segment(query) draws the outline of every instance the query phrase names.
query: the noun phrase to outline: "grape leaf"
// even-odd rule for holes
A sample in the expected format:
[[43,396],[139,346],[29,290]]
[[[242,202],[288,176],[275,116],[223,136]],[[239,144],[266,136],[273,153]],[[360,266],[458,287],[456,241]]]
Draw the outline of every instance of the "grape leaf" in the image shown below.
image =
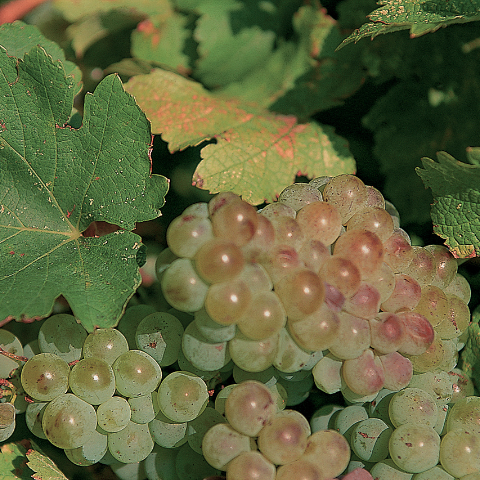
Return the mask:
[[455,257],[462,258],[480,256],[480,167],[459,162],[445,152],[438,152],[437,157],[438,163],[428,158],[422,158],[424,169],[416,169],[426,187],[431,187],[435,199],[431,213],[435,233],[446,240],[445,242]]
[[313,123],[299,124],[293,116],[276,115],[264,110],[259,110],[249,105],[242,105],[239,101],[210,94],[199,84],[168,71],[157,69],[147,75],[139,75],[130,79],[125,88],[133,95],[151,122],[154,133],[160,134],[172,152],[197,144],[205,140],[214,138],[218,142],[203,148],[201,152],[202,160],[194,175],[195,185],[213,192],[230,190],[242,196],[251,203],[260,204],[266,199],[271,200],[284,188],[292,182],[297,174],[312,176],[333,175],[354,172],[354,161],[343,139],[335,134],[332,128]]
[[0,447],[0,480],[10,480],[14,479],[27,480],[31,480],[31,471],[26,466],[26,455],[27,450],[21,443],[13,442],[8,443],[3,443]]
[[42,454],[36,450],[29,450],[26,455],[28,459],[27,465],[35,473],[30,477],[36,480],[68,480],[66,476],[62,473],[54,462],[47,456]]
[[339,48],[353,42],[357,42],[364,37],[374,38],[378,35],[408,29],[410,30],[410,37],[414,38],[437,30],[441,27],[456,23],[462,23],[480,20],[480,0],[380,0],[377,4],[382,6],[367,16],[372,21],[365,24],[355,31],[340,44]]
[[[142,249],[141,238],[131,232],[136,223],[158,217],[168,187],[165,177],[150,174],[149,146],[151,139],[148,121],[115,75],[108,76],[99,84],[95,92],[86,96],[82,128],[75,130],[65,125],[73,105],[73,79],[66,75],[62,64],[52,60],[41,47],[35,47],[20,60],[8,56],[4,50],[0,49],[0,143],[0,317],[45,316],[50,315],[55,298],[63,293],[78,320],[91,332],[96,325],[103,327],[115,326],[126,304],[140,283],[136,254]],[[99,237],[82,235],[93,222],[107,222],[121,229]]]
[[0,45],[4,47],[9,55],[14,57],[21,58],[32,48],[38,45],[42,46],[49,55],[55,60],[60,60],[63,64],[67,75],[71,75],[75,80],[76,87],[75,94],[79,93],[82,88],[82,74],[80,69],[72,62],[66,61],[64,52],[56,43],[44,37],[40,31],[36,26],[26,24],[20,21],[14,21],[16,22],[4,24],[0,26]]

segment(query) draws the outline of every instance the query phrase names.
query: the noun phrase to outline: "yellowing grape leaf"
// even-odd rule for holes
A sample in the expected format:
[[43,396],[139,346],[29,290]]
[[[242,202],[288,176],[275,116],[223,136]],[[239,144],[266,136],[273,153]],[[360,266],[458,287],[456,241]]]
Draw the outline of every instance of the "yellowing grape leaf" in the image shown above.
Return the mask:
[[28,461],[27,465],[34,473],[31,477],[36,480],[68,480],[66,476],[62,473],[54,462],[50,458],[36,450],[31,449],[26,454]]
[[198,187],[207,189],[213,193],[224,190],[231,190],[253,204],[262,203],[265,199],[270,200],[294,180],[297,174],[309,176],[334,175],[353,172],[355,167],[353,158],[349,152],[345,140],[335,134],[332,128],[313,123],[299,124],[293,116],[275,115],[265,110],[260,110],[233,99],[228,99],[210,94],[199,84],[171,72],[158,69],[149,74],[131,78],[124,88],[132,94],[151,122],[154,133],[161,134],[164,141],[168,142],[171,153],[213,138],[217,141],[203,148],[201,154],[203,159],[194,174],[194,182]]
[[[74,88],[72,77],[66,76],[62,62],[54,61],[39,47],[34,47],[22,60],[8,56],[4,49],[0,48],[0,213],[0,319],[10,316],[17,318],[50,315],[55,298],[62,294],[68,301],[75,315],[90,332],[95,326],[108,327],[117,323],[127,302],[141,282],[136,255],[142,250],[141,238],[131,232],[137,223],[159,217],[168,183],[164,177],[150,174],[151,163],[148,154],[151,138],[148,121],[115,75],[108,76],[99,84],[95,92],[86,96],[83,123],[78,131],[65,125],[72,111]],[[103,236],[88,236],[84,233],[93,222],[108,222],[114,231]]]

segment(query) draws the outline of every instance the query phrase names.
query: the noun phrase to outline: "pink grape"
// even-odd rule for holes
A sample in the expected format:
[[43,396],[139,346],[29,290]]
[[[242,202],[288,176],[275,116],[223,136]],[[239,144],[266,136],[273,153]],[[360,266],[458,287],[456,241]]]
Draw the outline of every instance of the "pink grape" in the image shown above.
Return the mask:
[[361,279],[360,269],[349,259],[335,255],[326,259],[320,270],[320,275],[341,292],[345,297],[349,297],[355,293],[360,285]]
[[413,372],[413,367],[410,360],[397,352],[394,352],[382,355],[378,355],[384,370],[384,388],[394,391],[398,391],[408,386],[412,378]]
[[339,237],[342,227],[342,219],[338,210],[330,204],[320,201],[308,204],[298,211],[296,219],[303,231],[308,232],[309,238],[320,241],[327,246],[332,243]]
[[380,360],[371,349],[366,349],[359,357],[352,359],[348,359],[344,361],[342,369],[342,375],[348,387],[355,393],[366,396],[379,391],[384,386],[385,376],[384,369]]
[[353,215],[346,225],[347,231],[355,229],[364,229],[375,233],[380,239],[383,242],[389,238],[392,234],[394,229],[393,221],[391,215],[383,208],[368,206],[366,206]]
[[267,217],[262,215],[258,215],[258,222],[257,227],[253,236],[249,242],[241,248],[244,256],[245,261],[252,262],[262,261],[260,259],[267,254],[275,240],[275,231],[273,225]]
[[400,229],[395,229],[393,233],[384,243],[384,260],[393,270],[396,273],[403,271],[411,262],[413,258],[413,250],[411,245],[401,232]]
[[414,312],[399,312],[398,316],[403,322],[405,334],[404,340],[398,351],[403,354],[410,355],[420,355],[425,352],[434,341],[435,332],[430,322],[421,314]]
[[361,282],[355,294],[345,300],[344,310],[352,314],[367,320],[373,318],[378,312],[380,305],[380,294],[374,286],[366,282]]
[[421,287],[417,281],[409,275],[401,274],[395,274],[395,284],[394,289],[390,297],[381,304],[381,310],[388,312],[398,312],[404,310],[413,310],[417,305],[421,297]]
[[371,336],[371,346],[379,353],[385,354],[397,351],[401,346],[405,340],[404,324],[401,318],[395,314],[386,312],[380,312],[374,319],[369,320]]

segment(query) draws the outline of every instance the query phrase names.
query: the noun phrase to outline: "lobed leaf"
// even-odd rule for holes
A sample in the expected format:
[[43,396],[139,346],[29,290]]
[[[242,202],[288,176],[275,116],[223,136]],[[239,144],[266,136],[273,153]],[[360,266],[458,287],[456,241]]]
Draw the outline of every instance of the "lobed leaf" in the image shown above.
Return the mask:
[[[136,222],[149,220],[159,216],[167,188],[166,178],[150,174],[149,146],[151,139],[148,121],[115,75],[108,76],[99,84],[95,92],[86,96],[82,128],[75,130],[65,125],[72,109],[74,89],[72,78],[66,75],[62,63],[53,61],[41,47],[35,47],[21,60],[8,56],[4,49],[0,50],[0,131],[0,318],[46,316],[51,313],[55,298],[63,294],[76,316],[90,332],[96,326],[107,327],[116,325],[128,300],[141,282],[136,256],[142,246],[140,237],[132,233]],[[99,237],[82,235],[93,222],[107,222],[113,225],[109,234]]]
[[253,204],[260,204],[266,199],[270,201],[299,174],[310,176],[333,175],[354,172],[354,161],[343,139],[335,134],[332,128],[313,123],[299,124],[295,117],[278,115],[246,105],[242,105],[238,100],[228,99],[210,94],[199,84],[170,72],[157,69],[150,74],[133,77],[126,85],[126,89],[133,95],[152,123],[153,132],[161,134],[171,153],[213,138],[217,142],[203,148],[201,152],[202,159],[194,174],[194,182],[198,187],[207,189],[213,193],[225,190],[231,190]]
[[340,44],[339,49],[349,43],[356,42],[363,38],[368,37],[374,38],[378,35],[408,29],[412,38],[435,31],[442,27],[452,24],[480,20],[480,0],[380,0],[377,4],[382,6],[367,16],[372,21],[365,24],[355,31]]
[[26,455],[28,459],[28,467],[35,473],[30,477],[36,480],[68,480],[66,476],[62,473],[54,462],[47,456],[43,454],[36,450],[29,450]]
[[455,257],[460,258],[480,256],[480,167],[476,165],[470,165],[456,161],[453,157],[444,152],[438,152],[437,157],[438,163],[428,158],[422,158],[424,169],[416,169],[426,187],[431,188],[435,199],[431,213],[435,233],[446,240],[445,242]]

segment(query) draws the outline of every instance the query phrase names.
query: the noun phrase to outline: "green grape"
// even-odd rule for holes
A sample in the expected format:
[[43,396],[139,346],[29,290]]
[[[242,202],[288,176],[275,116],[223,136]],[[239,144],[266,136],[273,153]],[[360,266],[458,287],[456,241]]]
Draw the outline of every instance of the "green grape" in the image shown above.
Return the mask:
[[397,392],[392,398],[389,405],[389,414],[392,424],[396,427],[406,423],[424,424],[434,427],[438,419],[438,408],[434,398],[431,394],[419,388],[414,388],[410,387]]
[[[121,318],[117,326],[117,328],[124,336],[128,344],[128,349],[136,349],[136,330],[139,324],[146,316],[151,314],[156,311],[154,307],[150,305],[135,305],[127,308],[124,314]],[[120,352],[124,354],[124,351]]]
[[147,424],[139,424],[129,421],[125,428],[117,432],[108,433],[108,449],[114,458],[123,463],[134,463],[144,460],[152,451],[154,444]]
[[198,329],[195,322],[191,322],[185,330],[182,340],[182,350],[187,360],[195,367],[205,371],[217,371],[226,365],[230,360],[230,356],[226,342],[217,342],[213,343],[208,341],[201,333]]
[[368,419],[368,414],[364,406],[358,405],[351,405],[346,407],[336,415],[334,424],[336,430],[340,433],[351,443],[351,437],[352,431],[357,424],[362,421]]
[[70,371],[70,367],[65,360],[53,353],[41,353],[33,357],[22,367],[21,380],[23,388],[28,395],[37,400],[42,401],[49,401],[66,392],[68,388],[68,379]]
[[151,435],[155,443],[164,448],[175,448],[180,446],[187,442],[187,422],[176,422],[169,419],[160,411],[159,411],[156,416],[148,425]]
[[230,340],[235,336],[236,328],[236,324],[228,325],[221,325],[213,320],[208,314],[204,308],[194,313],[194,322],[197,329],[208,341],[213,343],[220,342],[226,342]]
[[[6,436],[6,431],[11,428],[12,424],[15,424],[15,420],[16,416],[15,411],[15,407],[11,403],[5,402],[0,404],[0,436],[2,436],[2,432]],[[2,440],[4,440],[9,437],[7,437]]]
[[[421,473],[415,474],[411,480],[455,480],[453,476],[446,472],[441,466],[437,465],[432,468],[425,471]],[[462,476],[462,480],[466,479]],[[474,480],[476,479],[471,479]]]
[[82,354],[84,358],[94,357],[103,360],[110,365],[123,353],[127,352],[129,348],[127,340],[120,330],[112,328],[107,328],[105,329],[97,329],[92,333],[89,334],[85,340],[83,347]]
[[0,428],[0,442],[4,442],[5,441],[11,437],[15,430],[16,424],[16,422],[15,417],[12,422],[7,426],[3,428]]
[[414,474],[406,472],[400,468],[390,459],[386,459],[382,461],[377,463],[371,468],[370,473],[375,480],[411,480],[413,475]]
[[196,367],[186,358],[184,352],[183,354],[183,349],[180,349],[177,362],[180,370],[185,371],[192,373],[201,378],[206,382],[213,379],[217,377],[221,373],[218,371],[208,371],[202,370]]
[[351,445],[353,450],[358,457],[364,461],[369,462],[378,462],[388,457],[389,451],[388,447],[390,436],[394,430],[382,420],[378,418],[368,418],[361,421],[355,425],[351,433]]
[[116,432],[122,430],[129,423],[131,416],[131,411],[130,406],[127,400],[121,397],[113,396],[99,406],[97,410],[97,422],[100,427],[107,432]]
[[25,414],[25,418],[26,424],[30,431],[36,436],[43,439],[47,439],[43,431],[42,424],[43,414],[48,403],[49,402],[35,402],[33,403],[29,403],[26,409]]
[[322,199],[322,195],[318,189],[313,185],[305,183],[295,183],[288,186],[280,192],[278,199],[278,203],[284,204],[292,208],[297,212],[305,206],[315,202],[320,202]]
[[172,449],[160,447],[159,445],[155,445],[151,453],[147,457],[143,463],[146,476],[148,480],[180,480],[176,472],[175,462],[178,449]]
[[116,387],[118,392],[122,395],[129,397],[139,396],[148,394],[156,389],[162,377],[162,372],[160,367],[156,361],[148,354],[140,350],[131,350],[119,356],[115,361],[112,367],[115,375]]
[[466,432],[462,429],[456,429],[450,431],[442,437],[440,448],[440,462],[442,466],[448,473],[457,478],[480,471],[480,434],[476,432]]
[[332,394],[340,391],[342,384],[341,369],[343,364],[342,360],[336,357],[333,354],[329,353],[319,360],[319,361],[312,370],[314,381],[317,388],[328,394]]
[[89,357],[81,360],[72,367],[69,378],[69,383],[72,393],[83,400],[93,405],[98,405],[104,402],[114,395],[115,391],[115,377],[111,366],[106,362],[99,358]]
[[[279,332],[279,337],[278,350],[273,363],[274,367],[279,371],[285,373],[295,373],[301,371],[304,366],[308,363],[312,355],[299,347],[286,328],[282,328]],[[295,322],[295,324],[302,323],[300,322]]]
[[242,369],[235,364],[234,363],[233,372],[233,378],[236,383],[240,383],[247,380],[255,380],[265,384],[265,385],[270,386],[276,383],[277,381],[278,372],[276,370],[273,366],[270,367],[265,370],[258,372],[249,372]]
[[[24,354],[22,345],[18,338],[8,330],[2,329],[0,327],[0,348],[6,352],[10,353],[17,356],[23,356]],[[10,377],[11,372],[17,369],[21,363],[20,361],[17,361],[4,355],[0,355],[0,377],[5,379]]]
[[406,471],[412,473],[420,473],[435,466],[439,462],[440,444],[440,437],[431,426],[421,424],[407,423],[396,428],[390,437],[389,444],[389,448],[390,456],[397,466]]
[[179,450],[175,460],[176,471],[178,476],[181,480],[204,480],[213,476],[213,477],[220,474],[219,470],[214,468],[208,464],[204,457],[192,450],[188,443],[179,448]]
[[217,410],[211,407],[206,407],[204,411],[199,416],[188,423],[187,430],[187,440],[191,448],[198,454],[202,454],[202,444],[203,438],[207,431],[214,425],[220,423],[224,423],[225,419]]
[[75,464],[81,466],[87,466],[92,465],[100,461],[107,451],[107,436],[96,431],[91,437],[88,442],[81,446],[76,448],[64,450],[65,454],[70,461]]
[[[301,403],[307,399],[313,386],[314,382],[313,376],[307,371],[308,375],[301,380],[294,381],[290,381],[286,380],[280,376],[277,382],[282,385],[286,391],[287,395],[286,406],[293,406],[297,405]],[[303,371],[302,374],[303,377]]]
[[139,324],[136,331],[136,344],[137,348],[149,354],[162,367],[173,364],[178,358],[178,353],[181,347],[182,338],[184,331],[182,324],[175,316],[165,312],[155,312],[145,317]]
[[336,417],[345,407],[333,404],[329,404],[322,407],[315,411],[310,420],[311,429],[313,433],[320,430],[325,430],[334,428]]
[[46,437],[52,444],[60,448],[67,449],[77,448],[89,442],[95,431],[97,420],[95,409],[91,405],[72,394],[68,393],[67,394],[59,395],[48,404],[43,412],[42,427]]
[[441,407],[450,402],[453,396],[453,391],[452,382],[450,376],[447,372],[437,371],[435,372],[429,372],[418,374],[414,374],[410,382],[409,387],[415,388],[419,388],[426,391],[432,395],[436,402],[437,406]]
[[58,355],[68,363],[81,359],[83,345],[87,336],[87,332],[83,326],[77,322],[73,315],[65,314],[56,314],[46,319],[40,328],[38,336],[38,342],[40,350],[44,353],[52,353]]
[[171,373],[162,381],[158,390],[158,403],[162,412],[166,417],[175,422],[187,422],[192,420],[201,414],[207,405],[209,397],[207,386],[201,378],[189,372],[183,371],[177,371]]
[[142,424],[144,423],[148,423],[153,420],[158,412],[158,405],[154,405],[154,401],[156,404],[156,393],[152,392],[142,396],[129,398],[128,401],[131,411],[131,419],[133,422]]
[[469,396],[457,401],[450,410],[447,419],[447,424],[446,426],[448,432],[456,429],[461,429],[467,432],[476,433],[480,433],[480,397],[476,396]]

